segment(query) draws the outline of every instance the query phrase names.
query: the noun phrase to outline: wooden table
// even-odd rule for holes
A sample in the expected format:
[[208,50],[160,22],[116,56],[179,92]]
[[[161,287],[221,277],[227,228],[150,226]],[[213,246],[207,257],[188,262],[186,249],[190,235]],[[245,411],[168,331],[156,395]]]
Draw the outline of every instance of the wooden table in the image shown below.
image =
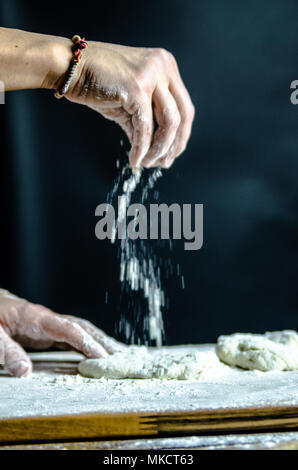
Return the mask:
[[[140,381],[113,381],[111,390],[108,382],[86,381],[67,384],[68,377],[75,377],[77,363],[81,356],[73,353],[59,353],[59,361],[51,352],[33,356],[36,373],[33,379],[16,379],[1,374],[0,381],[0,449],[113,449],[181,449],[255,448],[298,449],[298,372],[253,375],[242,371],[229,384],[229,377],[206,383],[180,381],[176,386],[179,395],[171,396],[173,383],[167,381],[160,384],[141,382],[142,394],[134,401],[134,395],[138,389]],[[155,406],[155,395],[163,397],[158,399]],[[205,350],[214,346],[201,346]],[[26,399],[31,404],[26,406]],[[71,439],[77,442],[66,442]],[[26,440],[34,443],[26,444]]]

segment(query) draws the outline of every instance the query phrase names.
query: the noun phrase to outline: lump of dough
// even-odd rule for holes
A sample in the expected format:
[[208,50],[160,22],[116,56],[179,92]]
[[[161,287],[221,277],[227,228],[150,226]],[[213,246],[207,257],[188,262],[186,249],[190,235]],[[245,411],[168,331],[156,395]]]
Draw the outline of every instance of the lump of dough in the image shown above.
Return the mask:
[[197,351],[172,351],[160,349],[154,352],[149,351],[146,347],[130,346],[126,351],[118,352],[105,358],[93,359],[89,359],[82,361],[79,365],[79,372],[85,376],[94,378],[121,379],[129,378],[140,379],[150,379],[154,378],[163,379],[174,379],[178,380],[197,379],[204,370],[220,366],[220,362],[214,353],[210,357],[205,355],[201,356],[201,353]]
[[246,369],[256,369],[261,371],[284,370],[298,370],[298,333],[289,329],[284,331],[268,332],[263,335],[255,334],[243,334],[237,333],[227,336],[220,336],[217,341],[216,350],[217,355],[223,362],[232,366],[237,366]]

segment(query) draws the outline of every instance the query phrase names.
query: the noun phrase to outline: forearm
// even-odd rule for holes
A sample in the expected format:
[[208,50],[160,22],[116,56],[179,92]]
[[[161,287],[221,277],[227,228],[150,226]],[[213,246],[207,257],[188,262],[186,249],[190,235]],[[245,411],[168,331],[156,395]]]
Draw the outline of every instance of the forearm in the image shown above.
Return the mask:
[[4,28],[0,28],[0,79],[3,83],[6,91],[12,90],[42,88],[55,88],[58,80],[64,74],[68,67],[72,56],[71,45],[71,41],[61,37],[33,33],[19,30]]

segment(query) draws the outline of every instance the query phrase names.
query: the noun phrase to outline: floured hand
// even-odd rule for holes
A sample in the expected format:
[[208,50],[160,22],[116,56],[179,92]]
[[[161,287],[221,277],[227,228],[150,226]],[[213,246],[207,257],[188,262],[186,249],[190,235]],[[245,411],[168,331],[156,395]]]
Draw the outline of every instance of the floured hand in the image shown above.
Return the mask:
[[[72,81],[71,87],[65,96],[70,100],[77,103],[84,104],[119,124],[126,133],[131,144],[130,162],[133,167],[151,167],[160,166],[164,168],[169,168],[176,157],[184,151],[190,135],[194,114],[194,107],[182,80],[174,57],[167,51],[163,49],[129,47],[105,43],[88,41],[88,47],[82,55],[82,60]],[[69,48],[69,40],[65,45],[67,52]],[[63,64],[64,69],[69,58]],[[157,127],[155,131],[155,122]]]
[[28,347],[36,349],[46,349],[53,346],[60,348],[70,348],[81,352],[86,356],[90,358],[106,357],[110,354],[126,347],[103,333],[103,332],[87,321],[76,317],[60,315],[40,305],[33,304],[12,294],[0,288],[0,362],[13,376],[25,376],[31,373],[32,364],[23,347]]

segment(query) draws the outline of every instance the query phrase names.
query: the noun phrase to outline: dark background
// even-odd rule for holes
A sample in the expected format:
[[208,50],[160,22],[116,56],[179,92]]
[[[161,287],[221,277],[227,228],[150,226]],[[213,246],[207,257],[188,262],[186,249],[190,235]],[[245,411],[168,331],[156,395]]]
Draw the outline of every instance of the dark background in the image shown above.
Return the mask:
[[[79,34],[89,39],[139,46],[164,47],[175,55],[197,111],[192,137],[186,152],[158,183],[160,202],[204,203],[204,247],[196,252],[183,250],[183,243],[176,242],[174,252],[163,251],[165,257],[171,256],[175,266],[178,262],[185,277],[185,290],[181,289],[179,279],[175,276],[164,283],[170,299],[170,308],[165,314],[167,343],[212,342],[221,333],[297,328],[298,220],[297,150],[298,146],[298,107],[290,104],[290,83],[298,77],[298,2],[293,0],[248,1],[194,0],[124,1],[53,2],[47,3],[11,0],[1,0],[0,19],[3,26],[69,37]],[[95,207],[104,201],[117,173],[114,161],[127,158],[119,143],[124,137],[120,128],[88,109],[63,100],[57,102],[49,91],[7,92],[5,106],[1,106],[0,208],[1,212],[0,243],[0,285],[32,301],[44,304],[59,312],[79,315],[91,320],[111,334],[119,317],[119,268],[114,245],[94,238]],[[105,305],[105,291],[109,290],[109,303]]]

